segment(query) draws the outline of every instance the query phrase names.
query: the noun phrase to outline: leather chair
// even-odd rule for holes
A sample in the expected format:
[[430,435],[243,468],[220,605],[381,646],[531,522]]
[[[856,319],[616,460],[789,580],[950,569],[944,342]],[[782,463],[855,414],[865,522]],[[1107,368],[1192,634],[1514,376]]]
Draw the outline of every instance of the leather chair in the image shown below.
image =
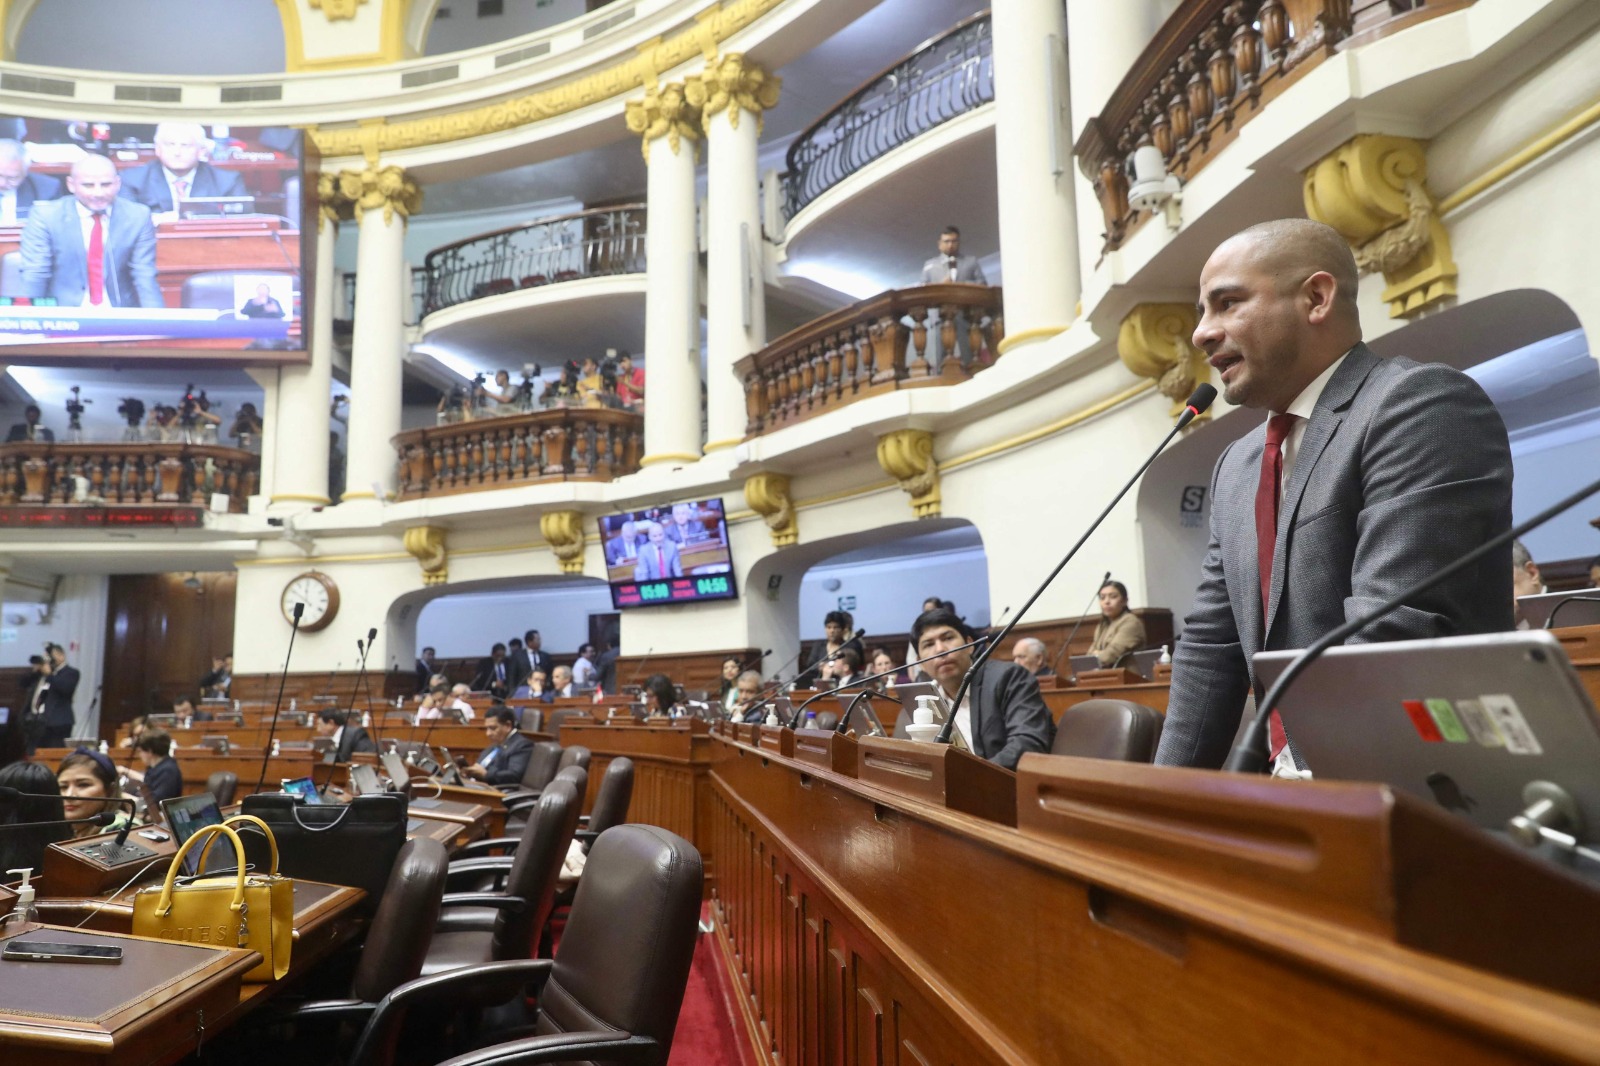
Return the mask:
[[1164,722],[1164,716],[1155,709],[1125,700],[1097,699],[1086,701],[1071,708],[1061,716],[1051,754],[1149,763],[1154,757]]
[[549,733],[554,741],[559,742],[561,726],[564,722],[570,719],[577,719],[581,721],[587,721],[592,720],[588,712],[569,708],[550,710],[546,716],[546,726],[543,731]]
[[[527,820],[528,814],[543,793],[528,791],[508,794],[503,799],[507,812],[505,826],[505,832],[509,835],[515,835],[520,833]],[[558,772],[555,780],[567,780],[572,783],[580,798],[580,810],[583,799],[587,794],[588,772],[584,767],[572,766]]]
[[644,1066],[663,1066],[667,1063],[696,942],[703,880],[701,857],[692,844],[662,828],[640,825],[615,826],[596,842],[556,958],[499,962],[420,978],[392,991],[372,1015],[348,1062],[348,1066],[379,1066],[390,1061],[408,1011],[454,1005],[480,1006],[506,1001],[532,988],[539,997],[531,1037],[496,1044],[450,1059],[452,1066],[510,1066],[521,1063],[617,1061]]
[[604,831],[627,821],[634,781],[634,765],[630,758],[618,756],[611,759],[602,776],[590,815],[580,818],[580,828],[576,836],[588,846]]
[[552,780],[560,768],[563,752],[559,744],[551,742],[537,742],[534,747],[525,771],[519,783],[514,786],[500,786],[503,791],[510,793],[527,791],[535,794]]
[[207,779],[205,791],[211,793],[215,798],[219,808],[226,807],[233,804],[238,782],[238,776],[236,772],[224,770],[219,770],[211,774]]
[[587,747],[580,745],[575,745],[563,749],[557,770],[565,769],[569,767],[576,766],[587,770],[591,764],[592,754]]
[[192,275],[184,281],[180,291],[180,308],[199,308],[236,312],[244,301],[237,298],[236,279],[245,278],[251,282],[251,291],[259,279],[269,277],[295,277],[280,271],[224,271],[203,272]]
[[[450,864],[448,888],[468,885],[480,889],[485,874],[506,876],[503,892],[448,892],[422,970],[424,976],[489,962],[532,956],[533,936],[543,929],[552,908],[561,867],[578,822],[581,800],[570,780],[558,779],[545,788],[519,839],[501,838],[477,842],[462,850],[467,857]],[[483,851],[514,846],[514,855],[485,857]]]
[[541,708],[534,707],[523,710],[520,721],[520,728],[527,731],[534,732],[542,731],[544,713]]

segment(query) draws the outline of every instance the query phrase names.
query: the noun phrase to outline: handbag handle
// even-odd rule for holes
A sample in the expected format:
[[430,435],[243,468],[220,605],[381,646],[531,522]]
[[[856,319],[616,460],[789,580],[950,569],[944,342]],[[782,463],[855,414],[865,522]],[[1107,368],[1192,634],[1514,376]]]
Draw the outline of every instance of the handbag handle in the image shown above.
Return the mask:
[[301,818],[302,804],[296,803],[290,807],[290,811],[297,825],[302,829],[308,832],[315,833],[325,832],[338,827],[349,814],[354,804],[348,804],[343,807],[336,818],[324,824],[318,825],[308,825]]
[[164,918],[171,912],[175,881],[185,856],[201,841],[208,841],[215,836],[224,835],[231,841],[240,860],[236,873],[235,889],[230,909],[236,912],[241,912],[244,906],[245,877],[244,850],[242,842],[236,832],[222,824],[204,826],[187,839],[174,857],[167,873],[156,908],[156,913]]
[[[223,824],[229,827],[241,822],[253,824],[267,839],[270,851],[270,866],[267,872],[267,876],[278,876],[279,854],[274,835],[267,823],[255,815],[239,814],[226,819]],[[203,872],[212,846],[217,842],[214,834],[201,852],[198,869]],[[239,861],[239,866],[243,866],[243,850],[236,851]]]

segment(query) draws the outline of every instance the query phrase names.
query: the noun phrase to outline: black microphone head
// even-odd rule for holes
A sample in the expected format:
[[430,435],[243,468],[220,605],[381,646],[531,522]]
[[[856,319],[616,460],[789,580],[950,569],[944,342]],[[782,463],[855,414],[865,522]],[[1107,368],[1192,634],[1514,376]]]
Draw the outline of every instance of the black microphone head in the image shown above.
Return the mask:
[[[378,630],[374,627],[369,629],[367,639],[369,644],[375,640]],[[1212,395],[1215,396],[1215,389],[1212,390]],[[1209,399],[1207,402],[1209,406]]]
[[1214,401],[1217,395],[1217,389],[1209,383],[1202,383],[1196,388],[1187,401],[1185,406],[1194,410],[1196,415],[1204,413]]
[[301,620],[305,606],[303,602],[296,602],[293,607],[292,612],[293,616],[293,620],[297,623]]
[[[98,826],[111,826],[117,819],[119,814],[111,812],[101,812],[90,817],[89,821]],[[128,827],[131,828],[131,821]]]
[[362,639],[358,638],[357,642],[358,652],[359,653],[363,651],[365,646]]

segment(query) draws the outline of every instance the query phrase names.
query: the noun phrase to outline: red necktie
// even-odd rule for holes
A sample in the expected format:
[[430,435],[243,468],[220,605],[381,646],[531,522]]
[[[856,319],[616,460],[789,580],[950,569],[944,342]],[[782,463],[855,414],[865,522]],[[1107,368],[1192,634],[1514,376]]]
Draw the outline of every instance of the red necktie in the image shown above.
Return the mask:
[[104,300],[104,212],[93,212],[92,223],[87,256],[88,260],[87,269],[90,304],[99,306]]
[[[1255,518],[1258,546],[1258,562],[1263,624],[1262,641],[1264,647],[1276,543],[1282,480],[1282,445],[1293,429],[1297,416],[1290,414],[1280,414],[1272,417],[1268,422],[1260,475],[1255,503]],[[1271,753],[1275,759],[1287,741],[1279,715],[1274,711],[1270,717]]]
[[664,555],[664,549],[658,548],[658,576],[663,577],[667,576]]

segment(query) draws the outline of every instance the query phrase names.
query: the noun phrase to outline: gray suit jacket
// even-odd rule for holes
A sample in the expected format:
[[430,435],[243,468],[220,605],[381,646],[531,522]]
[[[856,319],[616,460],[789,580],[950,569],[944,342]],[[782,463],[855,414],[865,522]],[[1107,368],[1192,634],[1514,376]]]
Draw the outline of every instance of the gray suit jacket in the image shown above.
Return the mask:
[[[22,231],[20,247],[23,294],[32,298],[53,297],[63,308],[82,305],[87,291],[87,252],[74,197],[68,197],[34,204]],[[156,277],[156,238],[148,208],[121,198],[112,207],[105,242],[105,284],[108,304],[119,307],[163,308],[164,303]]]
[[[1243,704],[1254,683],[1251,657],[1259,650],[1302,648],[1510,527],[1512,467],[1506,429],[1491,401],[1474,380],[1446,366],[1378,356],[1359,343],[1328,382],[1306,427],[1281,503],[1267,618],[1263,627],[1253,510],[1265,435],[1255,430],[1231,444],[1216,463],[1211,486],[1211,538],[1194,604],[1174,653],[1171,696],[1156,763],[1220,768],[1239,728]],[[1364,628],[1350,643],[1417,639],[1510,630],[1514,625],[1509,546]]]
[[[958,256],[955,282],[987,285],[988,283],[977,258],[972,256]],[[940,255],[928,259],[925,263],[922,275],[922,284],[934,284],[947,283],[951,281],[949,270],[945,256]]]

